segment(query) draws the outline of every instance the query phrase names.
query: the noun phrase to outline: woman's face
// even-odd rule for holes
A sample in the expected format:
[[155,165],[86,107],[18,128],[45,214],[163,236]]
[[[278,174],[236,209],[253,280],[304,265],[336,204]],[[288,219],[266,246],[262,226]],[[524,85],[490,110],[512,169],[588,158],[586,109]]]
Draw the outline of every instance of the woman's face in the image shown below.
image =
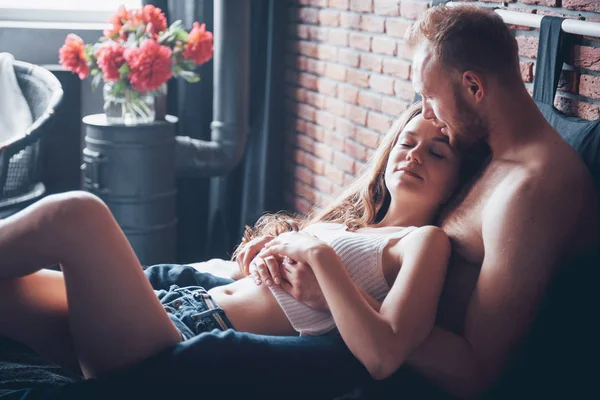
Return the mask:
[[423,115],[419,114],[411,120],[400,134],[395,145],[391,150],[388,160],[385,173],[385,182],[393,201],[397,194],[403,198],[410,197],[419,202],[426,202],[437,208],[446,201],[457,184],[460,164],[460,158],[456,150],[450,145],[448,136],[441,133],[440,128],[435,127],[430,121],[423,119]]

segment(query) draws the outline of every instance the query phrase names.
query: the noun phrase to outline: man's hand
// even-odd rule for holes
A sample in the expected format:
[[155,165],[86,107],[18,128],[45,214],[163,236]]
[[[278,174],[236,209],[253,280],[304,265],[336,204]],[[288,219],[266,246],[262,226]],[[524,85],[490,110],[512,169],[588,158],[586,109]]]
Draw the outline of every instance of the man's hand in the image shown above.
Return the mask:
[[236,259],[240,272],[242,276],[246,276],[250,275],[250,265],[252,261],[258,253],[264,247],[266,243],[270,242],[275,237],[271,236],[261,236],[254,239],[245,244],[243,249],[237,257]]

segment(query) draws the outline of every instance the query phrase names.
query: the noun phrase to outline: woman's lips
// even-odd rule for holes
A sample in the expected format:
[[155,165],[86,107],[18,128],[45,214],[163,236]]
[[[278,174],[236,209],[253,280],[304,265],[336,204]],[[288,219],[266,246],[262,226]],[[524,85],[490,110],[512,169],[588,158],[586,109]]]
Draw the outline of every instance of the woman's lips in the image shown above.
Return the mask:
[[408,175],[418,179],[423,180],[423,178],[419,175],[408,168],[404,167],[405,168],[400,168],[400,171],[405,173]]

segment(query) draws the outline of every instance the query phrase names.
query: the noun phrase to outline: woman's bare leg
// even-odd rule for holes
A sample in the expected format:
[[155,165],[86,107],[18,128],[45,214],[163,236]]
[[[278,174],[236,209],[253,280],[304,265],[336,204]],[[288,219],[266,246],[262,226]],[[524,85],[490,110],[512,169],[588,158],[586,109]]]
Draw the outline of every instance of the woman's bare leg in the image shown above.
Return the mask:
[[24,277],[0,280],[0,335],[22,342],[45,357],[62,366],[78,372],[80,367],[74,350],[68,322],[68,311],[66,291],[62,273],[58,271],[42,270]]
[[22,211],[0,222],[0,279],[14,279],[34,273],[44,266],[60,263],[63,271],[68,304],[68,320],[74,348],[82,370],[86,377],[96,377],[137,362],[151,354],[171,346],[180,341],[181,337],[157,299],[130,245],[105,204],[96,197],[85,192],[70,192],[45,198]]

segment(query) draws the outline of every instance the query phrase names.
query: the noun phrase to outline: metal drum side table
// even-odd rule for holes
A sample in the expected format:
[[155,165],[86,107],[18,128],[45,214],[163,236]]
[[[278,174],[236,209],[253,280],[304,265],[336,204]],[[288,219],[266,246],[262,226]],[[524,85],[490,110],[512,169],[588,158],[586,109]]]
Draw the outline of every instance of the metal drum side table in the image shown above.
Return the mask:
[[165,121],[157,121],[147,124],[134,125],[108,124],[104,114],[94,114],[83,118],[85,129],[85,147],[83,151],[83,163],[81,167],[83,171],[84,189],[99,196],[108,206],[128,239],[142,265],[146,266],[159,263],[171,263],[176,261],[176,213],[175,150],[175,125],[178,118],[168,115]]

